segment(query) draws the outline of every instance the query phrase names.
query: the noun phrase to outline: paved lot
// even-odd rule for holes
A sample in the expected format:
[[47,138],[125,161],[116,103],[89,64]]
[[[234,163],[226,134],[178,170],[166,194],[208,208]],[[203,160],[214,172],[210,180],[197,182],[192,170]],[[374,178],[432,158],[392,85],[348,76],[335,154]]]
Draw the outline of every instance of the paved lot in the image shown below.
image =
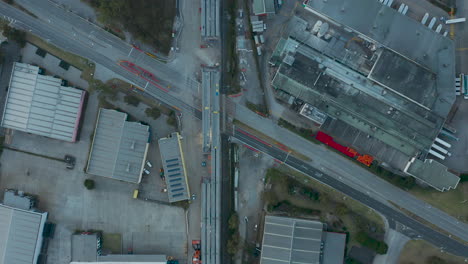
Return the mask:
[[[263,221],[262,215],[263,209],[262,195],[264,184],[263,180],[265,176],[266,170],[272,166],[274,162],[270,157],[262,153],[257,153],[240,144],[239,147],[239,166],[238,199],[237,212],[239,216],[239,230],[241,241],[244,241],[253,246],[257,241],[259,227]],[[236,259],[236,263],[242,263],[242,251]],[[244,221],[245,217],[248,217],[248,222]],[[256,230],[254,225],[258,225]],[[244,255],[249,253],[244,252]]]
[[[459,139],[459,141],[451,140],[447,139],[446,141],[450,143],[452,146],[449,151],[452,153],[452,156],[445,158],[447,159],[441,162],[455,171],[464,172],[468,172],[468,164],[466,161],[468,158],[468,127],[466,122],[466,118],[468,114],[468,100],[464,100],[462,97],[458,97],[454,107],[457,109],[454,116],[448,119],[447,123],[458,130],[456,135]],[[446,139],[444,136],[444,140]]]
[[67,80],[70,82],[69,84],[80,88],[87,89],[89,85],[87,81],[83,80],[81,76],[82,71],[72,66],[70,66],[68,70],[66,70],[59,66],[61,60],[53,55],[47,53],[44,58],[36,54],[37,47],[29,43],[28,42],[22,51],[22,62],[31,64],[35,64],[41,67],[46,69],[46,75],[56,75],[63,79]]
[[[17,188],[33,194],[39,195],[39,209],[50,212],[50,220],[57,223],[57,230],[54,238],[49,245],[49,263],[58,264],[70,262],[70,234],[77,229],[97,229],[106,232],[122,234],[123,252],[132,247],[135,253],[160,253],[174,256],[180,259],[185,258],[186,248],[185,215],[183,209],[140,200],[132,199],[133,190],[138,186],[97,176],[85,175],[84,170],[90,144],[90,136],[93,130],[96,117],[97,101],[96,97],[91,97],[88,104],[80,141],[74,144],[14,131],[11,146],[43,155],[61,158],[66,154],[73,154],[76,158],[76,165],[74,170],[67,170],[64,163],[15,151],[5,150],[0,160],[0,190],[7,188]],[[97,189],[90,191],[86,190],[82,185],[85,178],[95,179]]]
[[11,73],[13,62],[18,61],[20,56],[20,47],[16,43],[12,42],[7,43],[5,42],[1,44],[0,49],[3,56],[3,61],[0,65],[0,115],[3,115],[4,106],[6,93],[7,93],[7,88],[9,84]]

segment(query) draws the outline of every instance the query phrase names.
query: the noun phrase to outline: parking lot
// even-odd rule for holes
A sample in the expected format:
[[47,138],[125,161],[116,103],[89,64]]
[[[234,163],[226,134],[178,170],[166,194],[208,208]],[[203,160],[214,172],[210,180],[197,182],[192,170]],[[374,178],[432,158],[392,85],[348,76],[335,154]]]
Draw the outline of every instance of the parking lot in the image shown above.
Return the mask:
[[[0,190],[2,195],[5,188],[13,188],[37,195],[39,199],[39,209],[49,212],[49,220],[57,224],[55,236],[49,245],[48,263],[59,264],[70,262],[71,239],[70,235],[76,230],[95,229],[110,233],[120,233],[122,237],[122,252],[126,253],[131,248],[135,254],[164,254],[181,259],[185,259],[187,241],[186,236],[186,217],[182,208],[132,198],[134,189],[139,187],[135,184],[130,184],[102,177],[89,175],[84,173],[97,113],[97,96],[91,96],[88,101],[81,131],[80,140],[76,143],[69,143],[16,131],[12,133],[9,147],[37,154],[33,155],[18,151],[5,149],[0,159]],[[166,135],[168,127],[163,116],[152,124],[152,141],[149,157],[153,164],[152,173],[148,176],[159,180],[158,155],[156,138]],[[76,164],[74,170],[68,170],[64,162],[48,158],[63,158],[67,153],[76,157]],[[128,110],[135,118],[144,113],[144,107],[131,109],[122,103],[122,110]],[[87,178],[93,179],[96,184],[95,190],[87,190],[82,183]],[[161,192],[155,187],[150,187],[147,192]],[[145,186],[145,178],[141,185]]]

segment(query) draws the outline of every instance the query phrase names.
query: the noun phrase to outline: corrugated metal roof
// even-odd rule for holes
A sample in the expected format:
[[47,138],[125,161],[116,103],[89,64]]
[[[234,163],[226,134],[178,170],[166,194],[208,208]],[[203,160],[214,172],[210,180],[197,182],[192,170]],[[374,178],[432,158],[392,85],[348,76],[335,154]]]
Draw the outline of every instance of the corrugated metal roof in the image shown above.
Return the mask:
[[255,15],[270,14],[274,14],[275,12],[275,1],[273,0],[254,0],[253,3],[253,12]]
[[169,199],[170,203],[189,199],[190,197],[189,189],[187,181],[187,177],[182,150],[180,145],[179,134],[177,133],[172,133],[170,137],[166,138],[161,138],[159,141],[159,145],[161,157],[165,174],[165,178],[167,186]]
[[134,183],[140,182],[149,144],[149,127],[136,122],[126,122],[127,114],[113,110],[105,109],[100,108],[99,115],[97,122],[92,147],[87,168],[87,172],[91,174]]
[[85,94],[85,91],[70,87],[61,86],[61,80],[50,76],[39,75],[39,68],[31,65],[15,62],[13,66],[2,122],[2,126],[9,128],[62,140],[73,142],[76,140],[77,132]]
[[47,213],[41,213],[23,210],[10,207],[4,205],[0,205],[0,264],[31,264],[36,263],[42,244],[42,233],[45,222],[47,218]]
[[323,264],[329,264],[344,263],[344,257],[346,242],[346,234],[329,232],[324,232],[324,239],[323,260]]
[[261,264],[292,263],[319,264],[322,238],[323,223],[316,221],[266,215],[262,248]]

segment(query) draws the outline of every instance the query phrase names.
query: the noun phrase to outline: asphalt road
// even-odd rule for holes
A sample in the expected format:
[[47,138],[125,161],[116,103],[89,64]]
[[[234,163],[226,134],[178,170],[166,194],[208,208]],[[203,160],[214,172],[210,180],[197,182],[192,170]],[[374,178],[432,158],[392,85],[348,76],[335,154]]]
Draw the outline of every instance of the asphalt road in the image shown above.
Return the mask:
[[446,236],[407,216],[399,211],[394,209],[389,206],[369,197],[369,196],[350,187],[304,162],[290,155],[286,152],[276,147],[267,145],[243,133],[237,132],[240,130],[235,130],[234,135],[235,138],[256,149],[267,154],[280,161],[285,161],[284,163],[321,182],[328,185],[341,192],[379,212],[392,221],[403,223],[408,227],[414,230],[421,238],[446,251],[456,255],[463,256],[468,258],[468,247]]
[[[190,87],[197,84],[185,76],[180,77],[176,70],[145,55],[133,55],[134,50],[126,43],[112,35],[89,24],[80,18],[73,17],[74,15],[50,6],[46,0],[17,0],[37,9],[44,8],[40,13],[41,20],[36,19],[0,1],[0,15],[16,20],[14,26],[27,30],[61,48],[87,58],[100,64],[141,87],[146,87],[146,94],[177,108],[183,112],[191,114],[201,120],[201,111],[180,99],[180,93],[191,91]],[[410,211],[428,221],[442,228],[449,226],[450,232],[467,240],[468,230],[461,228],[456,228],[460,226],[457,220],[434,208],[425,208],[424,203],[410,195],[406,203],[412,205]],[[155,74],[161,81],[174,84],[180,90],[174,89],[167,93],[148,83],[139,77],[127,71],[116,63],[123,58],[136,63]],[[377,210],[387,210],[379,207],[379,203],[388,207],[389,206],[356,190],[366,188],[371,192],[376,192],[372,185],[357,187],[348,182],[344,183],[335,179],[330,181],[329,185],[353,197],[363,195],[361,202],[374,201],[371,206]],[[442,237],[437,244],[435,240],[427,240],[437,245],[444,243],[446,248],[451,248],[455,252],[462,253],[459,243],[447,237]],[[316,171],[310,165],[298,163],[291,157],[292,162],[288,164],[307,173],[312,173]],[[326,160],[328,169],[335,169],[330,163],[338,162],[339,156],[335,155]],[[253,127],[268,135],[270,131],[258,123]],[[400,218],[406,226],[416,222],[410,218]],[[389,200],[401,199],[390,195],[379,194],[379,196]],[[379,189],[384,193],[385,189],[394,187],[385,182]],[[251,112],[247,112],[243,119],[248,119],[256,115]],[[351,164],[341,166],[345,172],[354,165]],[[468,252],[465,247],[463,252]],[[426,227],[428,232],[432,230]]]

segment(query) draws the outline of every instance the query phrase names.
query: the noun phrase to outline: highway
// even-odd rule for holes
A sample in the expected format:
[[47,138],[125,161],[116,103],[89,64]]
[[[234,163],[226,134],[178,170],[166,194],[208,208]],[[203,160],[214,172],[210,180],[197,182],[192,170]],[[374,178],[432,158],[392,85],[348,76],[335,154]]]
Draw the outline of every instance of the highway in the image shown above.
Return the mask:
[[[135,50],[123,41],[109,33],[98,29],[80,18],[48,4],[47,0],[16,0],[20,3],[26,3],[34,9],[44,8],[40,12],[46,15],[38,15],[42,20],[36,19],[0,1],[0,15],[16,20],[14,26],[29,31],[34,34],[65,50],[87,58],[105,67],[126,79],[145,89],[145,93],[171,106],[175,107],[200,119],[202,115],[199,109],[186,102],[184,97],[180,96],[181,92],[190,92],[197,83],[186,77],[182,77],[169,65],[164,64],[144,55],[134,55]],[[258,116],[251,111],[240,111],[236,113],[235,118],[250,125],[265,134],[275,136],[285,145],[297,144],[296,150],[313,158],[316,166],[323,166],[325,170],[341,175],[338,179],[334,174],[334,180],[324,178],[327,184],[364,203],[379,211],[383,210],[384,214],[407,226],[414,225],[416,230],[420,230],[423,238],[436,245],[441,245],[449,251],[466,257],[468,250],[453,239],[436,232],[389,207],[387,200],[394,202],[435,225],[463,239],[468,242],[468,229],[466,224],[460,223],[454,218],[437,209],[429,207],[427,204],[387,183],[382,181],[375,180],[365,184],[353,183],[353,179],[362,176],[377,178],[357,165],[334,153],[324,152],[319,155],[308,155],[308,149],[316,151],[319,147],[304,140],[300,142],[300,137],[290,132],[279,129],[263,120],[257,120]],[[136,63],[156,75],[165,84],[171,84],[179,90],[171,88],[171,92],[167,93],[118,65],[117,62],[123,59]],[[309,174],[316,173],[311,165],[298,160],[290,155],[288,164]],[[272,155],[281,156],[270,148],[261,150]],[[235,109],[244,109],[239,106]],[[340,164],[338,169],[336,163]]]
[[411,218],[397,210],[387,205],[369,197],[369,196],[346,185],[325,173],[315,168],[303,161],[298,159],[284,151],[271,145],[268,145],[258,140],[253,136],[249,136],[247,132],[237,128],[232,136],[250,146],[262,152],[267,154],[285,164],[341,192],[379,212],[390,220],[401,223],[417,232],[425,240],[440,248],[453,254],[468,257],[468,246],[467,246],[444,235]]

